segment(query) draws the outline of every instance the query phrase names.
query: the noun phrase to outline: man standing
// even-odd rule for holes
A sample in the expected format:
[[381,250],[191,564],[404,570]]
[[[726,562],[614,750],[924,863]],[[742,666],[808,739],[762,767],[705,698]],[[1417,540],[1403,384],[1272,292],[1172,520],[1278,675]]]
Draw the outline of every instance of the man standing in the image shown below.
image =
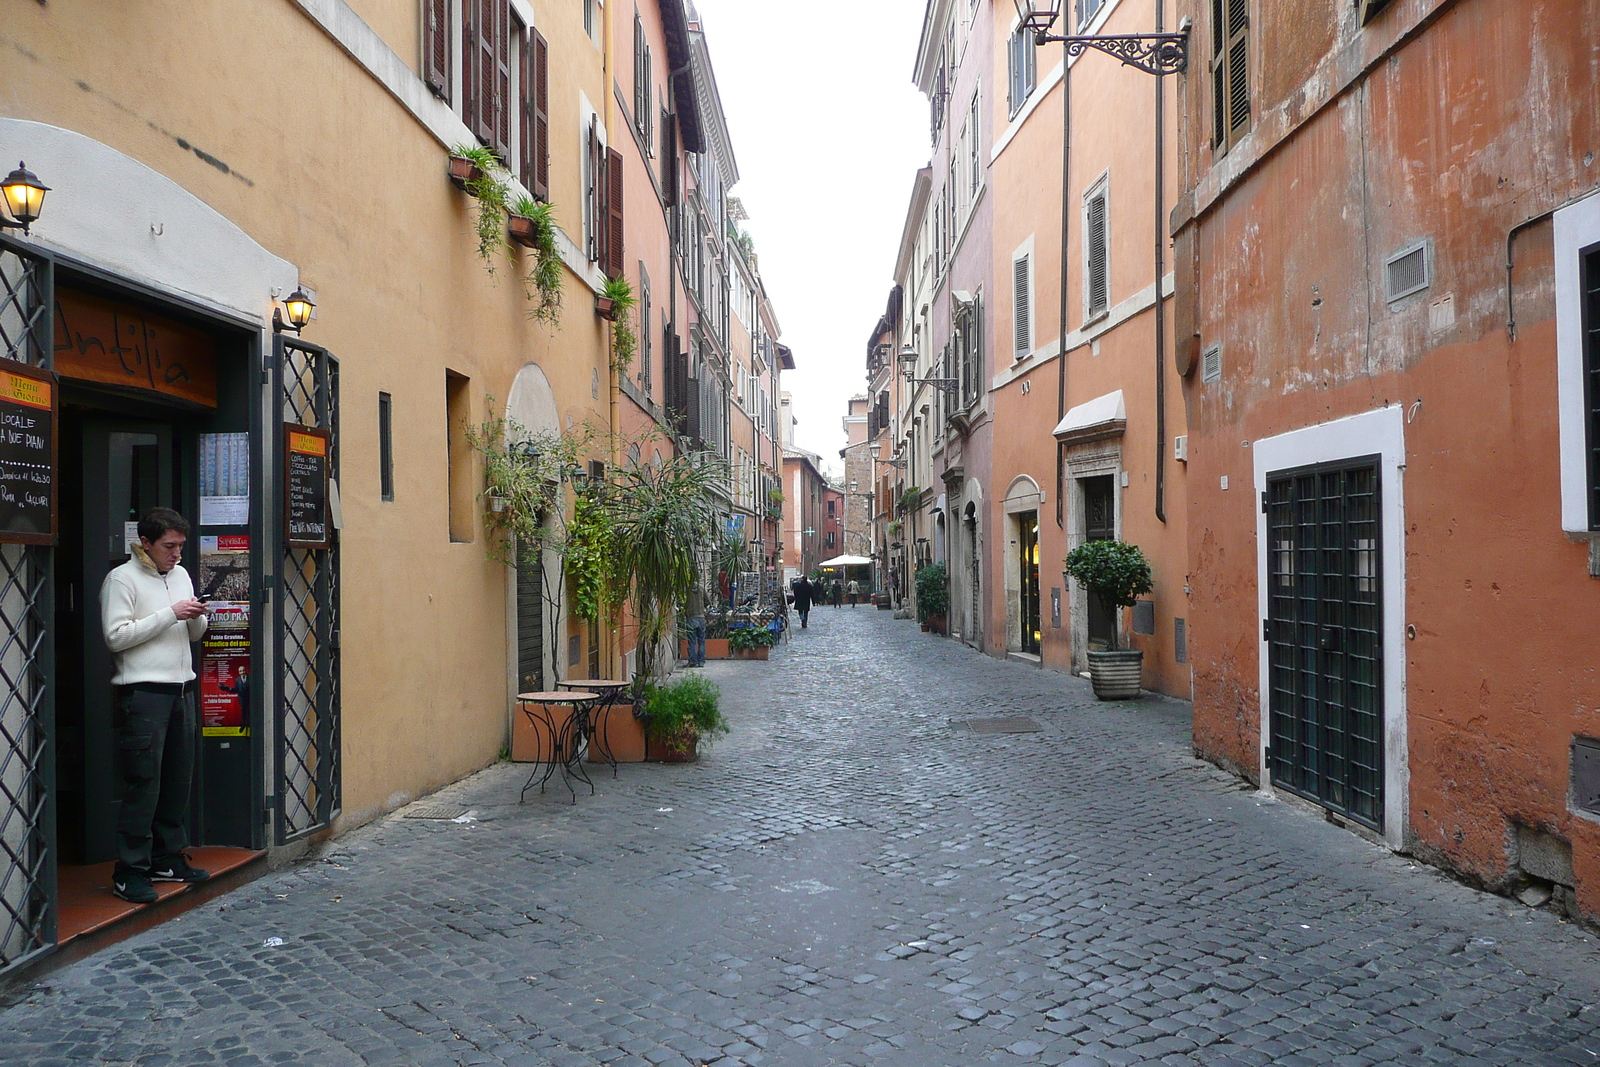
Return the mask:
[[685,621],[688,632],[688,666],[694,668],[704,668],[706,653],[706,619],[705,594],[697,578],[689,592],[685,606]]
[[860,590],[858,580],[852,579],[848,582],[847,591],[850,606],[853,608],[857,606]]
[[158,899],[152,881],[195,883],[207,881],[210,873],[190,866],[184,854],[194,756],[195,719],[191,644],[201,638],[207,628],[206,608],[195,595],[190,577],[179,561],[190,528],[183,516],[167,508],[153,508],[140,519],[132,559],[108,573],[100,592],[104,636],[116,662],[112,684],[119,687],[117,744],[125,791],[118,822],[119,856],[113,872],[113,892],[124,900],[145,905]]
[[809,612],[812,605],[813,593],[812,585],[806,577],[802,575],[792,585],[793,598],[794,606],[801,619],[801,629],[807,628]]

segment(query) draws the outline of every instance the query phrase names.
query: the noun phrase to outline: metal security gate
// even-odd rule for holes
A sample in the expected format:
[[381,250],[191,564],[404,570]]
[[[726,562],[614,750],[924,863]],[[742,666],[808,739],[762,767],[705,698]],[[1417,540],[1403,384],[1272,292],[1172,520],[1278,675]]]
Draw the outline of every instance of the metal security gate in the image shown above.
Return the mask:
[[1270,737],[1266,760],[1273,785],[1304,796],[1379,831],[1383,824],[1382,581],[1380,550],[1380,490],[1378,457],[1366,458],[1269,475],[1265,501],[1269,549],[1267,639],[1270,669]]
[[[48,546],[0,544],[0,975],[54,946],[56,938],[55,883],[57,862],[54,802],[54,631],[53,550]],[[53,363],[53,260],[0,236],[0,356],[33,366],[50,367]]]
[[536,545],[522,550],[516,570],[517,650],[517,689],[519,693],[544,691],[544,601],[543,590],[544,572],[541,548]]
[[[341,811],[339,552],[337,530],[326,549],[288,546],[280,517],[269,525],[269,536],[278,547],[279,570],[275,616],[275,654],[278,698],[275,717],[276,841],[281,845],[326,828]],[[282,424],[291,423],[329,431],[332,435],[328,460],[330,478],[336,487],[339,475],[338,362],[323,348],[280,335],[276,339],[274,363],[279,401],[278,426],[273,427],[273,449],[277,458],[276,487],[284,486]]]

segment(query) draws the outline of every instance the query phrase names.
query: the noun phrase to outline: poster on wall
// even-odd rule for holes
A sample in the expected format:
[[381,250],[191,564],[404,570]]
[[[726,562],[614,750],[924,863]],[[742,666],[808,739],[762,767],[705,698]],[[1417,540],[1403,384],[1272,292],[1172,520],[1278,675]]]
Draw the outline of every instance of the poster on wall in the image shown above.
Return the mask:
[[57,531],[57,449],[56,418],[59,400],[53,374],[15,361],[0,359],[0,542],[43,545],[55,544]]
[[250,435],[246,433],[210,433],[199,435],[200,524],[204,526],[249,524]]
[[197,592],[207,603],[209,618],[207,633],[201,641],[200,707],[203,736],[248,736],[250,660],[250,543],[247,535],[202,535]]

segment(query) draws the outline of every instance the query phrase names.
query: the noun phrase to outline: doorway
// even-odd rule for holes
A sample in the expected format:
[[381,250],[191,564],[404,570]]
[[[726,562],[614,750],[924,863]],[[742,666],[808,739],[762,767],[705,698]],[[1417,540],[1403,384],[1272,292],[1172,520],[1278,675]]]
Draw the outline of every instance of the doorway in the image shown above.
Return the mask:
[[1039,564],[1039,523],[1037,510],[1019,513],[1016,517],[1019,528],[1019,548],[1018,559],[1020,571],[1018,578],[1020,638],[1021,651],[1036,655],[1040,653],[1041,642]]
[[[60,436],[61,485],[74,488],[62,494],[56,589],[58,839],[65,864],[93,864],[116,858],[116,828],[122,785],[115,755],[113,660],[103,636],[99,592],[108,572],[128,560],[130,545],[138,539],[130,528],[149,507],[166,506],[183,510],[184,493],[173,422],[121,416],[88,406],[63,403]],[[192,570],[192,549],[186,549],[185,565]]]
[[[1115,479],[1113,475],[1098,475],[1081,479],[1083,502],[1083,541],[1116,540]],[[1106,602],[1095,592],[1086,590],[1087,647],[1092,650],[1103,650],[1115,647],[1117,616],[1115,606]]]
[[1381,511],[1378,456],[1268,475],[1267,481],[1268,586],[1266,631],[1270,675],[1268,767],[1272,782],[1381,832],[1384,818]]

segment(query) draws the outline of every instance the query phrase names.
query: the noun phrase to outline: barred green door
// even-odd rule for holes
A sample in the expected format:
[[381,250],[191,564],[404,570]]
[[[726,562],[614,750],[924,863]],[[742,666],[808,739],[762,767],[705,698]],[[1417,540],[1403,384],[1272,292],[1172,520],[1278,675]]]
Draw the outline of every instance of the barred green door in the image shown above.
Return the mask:
[[1272,785],[1301,795],[1379,831],[1383,822],[1382,590],[1379,469],[1376,456],[1270,475],[1265,500],[1269,543],[1267,640],[1270,669],[1270,735],[1267,756]]

